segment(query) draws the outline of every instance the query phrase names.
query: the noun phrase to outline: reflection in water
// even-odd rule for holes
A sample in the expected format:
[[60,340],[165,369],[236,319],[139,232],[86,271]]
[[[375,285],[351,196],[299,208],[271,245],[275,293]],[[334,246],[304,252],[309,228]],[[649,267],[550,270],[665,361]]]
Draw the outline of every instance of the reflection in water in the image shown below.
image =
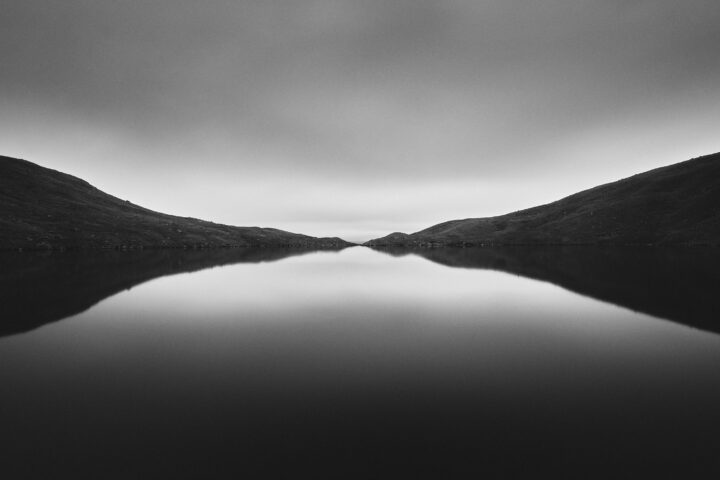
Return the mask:
[[28,331],[45,324],[83,312],[103,299],[155,278],[175,274],[192,272],[215,267],[241,263],[269,262],[317,251],[313,249],[274,248],[231,248],[207,250],[158,250],[123,252],[113,251],[46,253],[30,253],[0,252],[0,336]]
[[[374,250],[397,256],[413,254],[446,266],[495,270],[553,283],[574,292],[634,310],[720,334],[720,297],[714,293],[720,283],[720,250],[710,248],[497,247],[493,248],[378,248]],[[77,252],[46,254],[0,253],[0,336],[23,332],[82,312],[104,299],[157,277],[190,272],[231,264],[268,262],[310,253],[318,250],[281,248],[241,248],[212,250],[166,250],[135,252]]]
[[[712,256],[692,260],[682,255],[656,260],[642,252],[615,259],[617,253],[594,250],[424,250],[440,263],[483,268],[447,268],[414,255],[388,256],[363,247],[340,252],[310,254],[278,262],[238,265],[158,279],[86,308],[103,298],[157,276],[243,261],[256,262],[305,251],[249,251],[110,253],[94,258],[67,254],[48,257],[15,256],[16,266],[3,270],[3,307],[15,317],[17,331],[85,309],[83,313],[34,331],[0,338],[0,478],[529,478],[548,474],[550,478],[717,478],[720,446],[720,337],[588,298],[528,277],[547,280],[633,308],[650,308],[635,290],[653,294],[626,265],[647,266],[649,285],[673,277],[682,297],[682,280],[692,288],[691,272],[680,269],[672,276],[673,262],[697,266],[696,278],[712,279]],[[33,323],[19,321],[25,312]]]
[[376,249],[397,256],[414,254],[443,265],[454,267],[498,270],[555,284],[572,291],[627,308],[694,327],[720,333],[720,296],[716,293],[720,282],[720,248],[627,248],[565,247],[495,247],[491,248],[422,248],[414,249],[392,248]]

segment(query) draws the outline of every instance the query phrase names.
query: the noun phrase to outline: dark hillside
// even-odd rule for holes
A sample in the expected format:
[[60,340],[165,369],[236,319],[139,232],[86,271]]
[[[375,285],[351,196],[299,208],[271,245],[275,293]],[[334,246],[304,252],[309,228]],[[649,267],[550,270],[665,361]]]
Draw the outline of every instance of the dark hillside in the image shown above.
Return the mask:
[[133,248],[251,246],[281,246],[332,247],[350,245],[339,238],[317,238],[270,228],[228,226],[211,222],[159,213],[106,194],[81,179],[22,160],[0,156],[0,249]]
[[366,243],[371,246],[396,245],[418,246],[439,245],[532,245],[536,244],[579,245],[601,244],[614,245],[656,245],[685,244],[720,245],[720,154],[713,154],[650,171],[584,191],[552,203],[496,217],[476,218],[448,221],[409,235],[395,233]]

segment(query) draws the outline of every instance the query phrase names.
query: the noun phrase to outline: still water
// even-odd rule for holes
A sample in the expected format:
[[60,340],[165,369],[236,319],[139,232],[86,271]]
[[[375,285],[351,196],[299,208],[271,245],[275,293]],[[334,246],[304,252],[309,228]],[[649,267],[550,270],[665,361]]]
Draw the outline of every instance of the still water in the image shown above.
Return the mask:
[[395,478],[399,475],[459,478],[486,473],[491,478],[519,478],[549,471],[559,477],[632,477],[640,473],[708,479],[720,466],[720,363],[719,256],[715,250],[594,249],[581,248],[378,251],[357,247],[340,251],[248,250],[35,255],[2,254],[0,338],[0,459],[7,478],[283,478],[328,477]]

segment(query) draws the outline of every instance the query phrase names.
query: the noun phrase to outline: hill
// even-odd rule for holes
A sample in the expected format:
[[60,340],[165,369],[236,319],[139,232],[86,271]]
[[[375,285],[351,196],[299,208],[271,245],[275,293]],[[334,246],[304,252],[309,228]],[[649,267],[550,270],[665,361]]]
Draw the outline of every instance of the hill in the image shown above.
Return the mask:
[[0,249],[85,249],[194,248],[268,246],[321,247],[349,246],[348,242],[338,238],[317,238],[270,228],[228,226],[207,221],[164,214],[147,209],[104,193],[81,179],[22,160],[0,156]]
[[500,216],[447,221],[412,234],[396,233],[366,242],[366,246],[502,245],[589,245],[593,244],[622,245],[655,245],[686,244],[720,245],[720,152],[643,173],[615,182],[599,186],[570,196],[552,203]]

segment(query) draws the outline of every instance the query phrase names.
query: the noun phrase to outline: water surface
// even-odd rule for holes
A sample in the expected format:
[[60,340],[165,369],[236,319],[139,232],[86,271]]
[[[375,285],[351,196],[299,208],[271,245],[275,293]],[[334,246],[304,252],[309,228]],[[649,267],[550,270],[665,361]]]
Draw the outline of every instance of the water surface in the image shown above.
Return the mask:
[[640,471],[703,477],[717,467],[720,448],[720,350],[714,290],[718,262],[715,250],[682,251],[574,249],[454,249],[380,252],[358,247],[336,252],[252,250],[3,256],[3,336],[0,340],[0,411],[3,466],[15,475],[42,478],[51,472],[98,478],[235,478],[239,475],[297,478],[301,473],[327,476],[394,477],[400,473],[444,478],[480,474],[511,478],[549,470],[559,476],[629,475]]

